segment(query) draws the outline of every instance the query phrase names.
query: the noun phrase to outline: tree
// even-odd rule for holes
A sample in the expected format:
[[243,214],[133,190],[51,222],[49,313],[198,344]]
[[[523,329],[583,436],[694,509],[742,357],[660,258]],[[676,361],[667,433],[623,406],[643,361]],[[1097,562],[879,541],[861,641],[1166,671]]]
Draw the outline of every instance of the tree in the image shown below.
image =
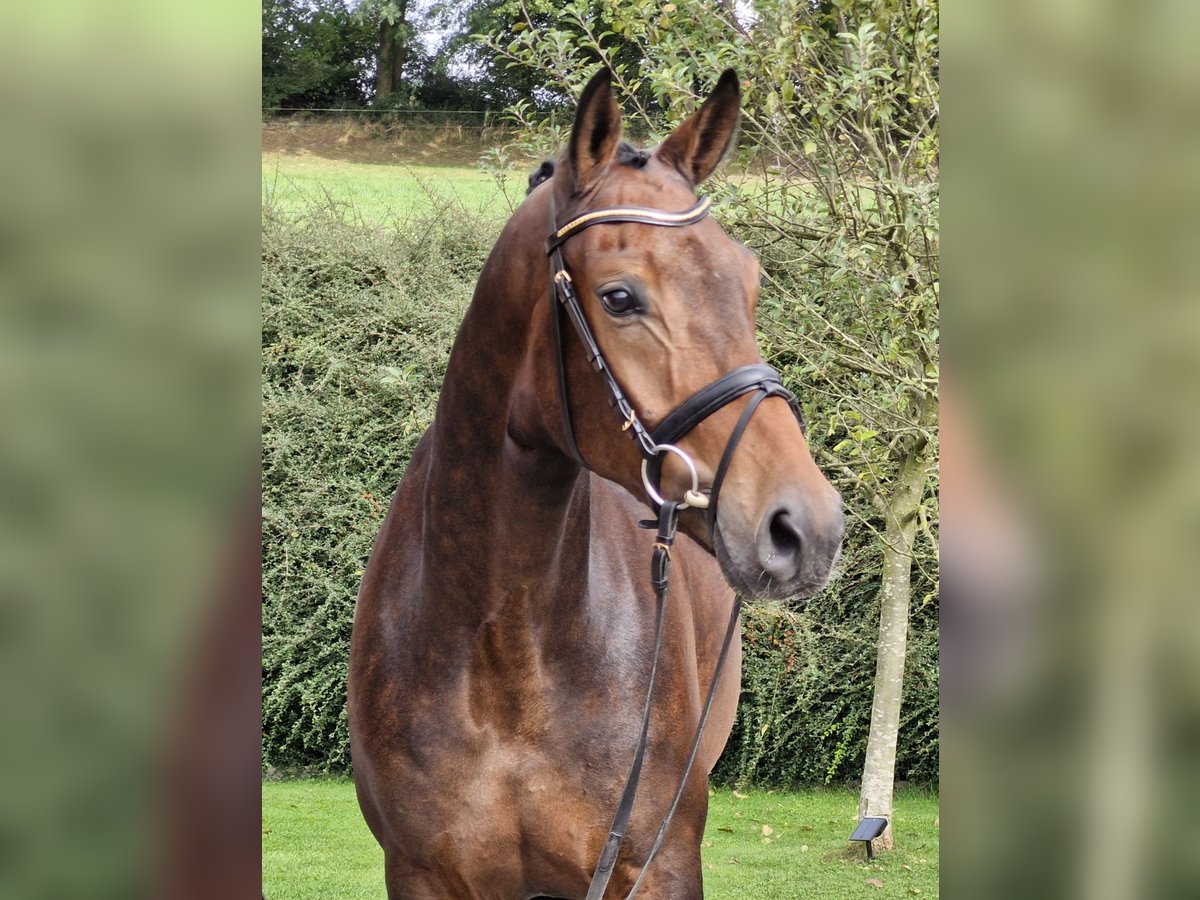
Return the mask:
[[361,22],[374,28],[376,36],[376,58],[374,88],[374,104],[407,103],[412,99],[401,92],[406,83],[406,67],[409,63],[414,35],[414,30],[406,20],[410,0],[362,0],[358,8],[358,15]]
[[[759,252],[765,278],[759,324],[777,350],[773,362],[806,396],[810,442],[826,467],[846,489],[848,511],[881,545],[883,563],[877,577],[881,614],[876,677],[859,813],[892,817],[892,793],[914,571],[929,588],[921,603],[935,603],[937,560],[936,482],[938,387],[938,0],[760,0],[750,9],[711,0],[619,0],[608,4],[608,25],[598,27],[585,0],[562,7],[548,24],[526,14],[523,27],[494,33],[486,43],[497,59],[536,70],[548,89],[573,97],[599,61],[613,68],[615,84],[650,137],[662,135],[693,108],[707,87],[725,67],[735,67],[744,80],[743,136],[748,147],[736,177],[708,183],[725,225]],[[517,103],[510,112],[534,131],[527,150],[541,152],[563,138],[527,104]],[[880,844],[892,846],[890,827]],[[632,46],[639,64],[627,63]]]
[[[621,9],[606,0],[588,0],[582,26],[564,18],[562,4],[553,0],[478,0],[466,3],[445,0],[432,8],[439,29],[449,35],[437,54],[441,68],[455,71],[454,79],[460,87],[489,105],[504,106],[524,101],[541,111],[571,106],[575,95],[563,93],[547,80],[540,66],[526,63],[516,56],[499,54],[493,51],[493,44],[509,45],[523,35],[557,29],[565,40],[578,41],[579,59],[587,62],[589,72],[604,57],[589,46],[589,36],[607,32],[617,23]],[[619,64],[635,67],[640,63],[640,49],[636,44],[611,41],[606,53]]]
[[365,103],[369,95],[364,75],[373,52],[371,35],[341,0],[264,0],[262,10],[262,100],[264,107],[319,107],[358,106]]
[[436,66],[447,73],[452,69],[459,73],[453,80],[464,88],[468,83],[470,92],[481,99],[484,104],[502,107],[534,96],[541,82],[540,73],[529,67],[500,59],[474,37],[478,34],[514,36],[513,28],[519,30],[526,27],[526,16],[533,21],[545,23],[553,20],[556,9],[550,0],[480,0],[468,3],[447,0],[434,7],[433,13],[438,25],[449,36],[438,50]]

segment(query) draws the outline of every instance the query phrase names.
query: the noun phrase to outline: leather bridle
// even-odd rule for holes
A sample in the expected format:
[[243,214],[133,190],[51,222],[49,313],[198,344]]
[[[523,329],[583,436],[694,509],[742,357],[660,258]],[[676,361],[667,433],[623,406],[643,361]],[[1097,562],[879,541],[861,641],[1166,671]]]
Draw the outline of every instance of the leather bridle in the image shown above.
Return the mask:
[[[559,228],[556,223],[554,195],[549,202],[552,232],[546,246],[551,265],[551,298],[554,306],[565,311],[585,349],[589,361],[605,381],[610,397],[610,403],[622,417],[622,429],[634,437],[644,458],[643,478],[651,508],[657,513],[662,503],[659,485],[664,454],[669,452],[679,456],[692,474],[693,486],[679,506],[706,508],[710,526],[715,528],[718,493],[737,445],[758,405],[769,396],[780,396],[788,402],[803,427],[803,417],[794,395],[784,387],[778,372],[771,366],[759,363],[738,367],[697,391],[669,412],[654,430],[649,430],[640,420],[604,357],[588,322],[560,250],[569,238],[595,225],[633,223],[667,227],[684,227],[697,223],[708,215],[711,201],[704,197],[688,211],[672,212],[643,207],[605,208],[581,214]],[[674,444],[706,419],[740,397],[756,392],[731,434],[707,496],[700,493],[694,462]],[[569,454],[583,467],[588,468],[575,439],[568,398],[564,337],[557,308],[552,318],[564,436]]]
[[[570,411],[565,359],[565,334],[560,321],[563,311],[571,321],[588,358],[607,386],[611,404],[621,416],[621,428],[635,439],[643,456],[642,475],[649,505],[658,518],[642,525],[658,528],[650,572],[656,595],[655,645],[639,740],[626,784],[586,896],[588,900],[602,899],[611,877],[636,794],[646,748],[652,700],[660,655],[671,546],[675,538],[679,512],[689,507],[705,510],[712,534],[716,530],[719,493],[735,451],[756,410],[767,397],[785,398],[803,426],[803,419],[795,396],[784,387],[778,371],[763,363],[738,367],[702,388],[671,410],[654,429],[648,429],[640,420],[602,352],[587,319],[562,255],[562,246],[581,231],[597,225],[634,223],[665,227],[687,227],[708,216],[711,200],[703,198],[689,210],[674,212],[642,207],[604,208],[579,214],[560,228],[557,223],[552,187],[549,203],[551,232],[546,245],[550,262],[552,315],[560,401],[566,449],[582,467],[588,468],[576,441]],[[695,463],[675,443],[716,412],[746,394],[753,394],[730,435],[707,494],[701,490]],[[736,596],[718,660],[679,786],[628,898],[636,893],[664,839],[670,821],[679,804],[698,749],[738,621],[741,598]],[[679,501],[665,499],[661,493],[662,462],[667,452],[678,456],[691,473],[691,487]]]

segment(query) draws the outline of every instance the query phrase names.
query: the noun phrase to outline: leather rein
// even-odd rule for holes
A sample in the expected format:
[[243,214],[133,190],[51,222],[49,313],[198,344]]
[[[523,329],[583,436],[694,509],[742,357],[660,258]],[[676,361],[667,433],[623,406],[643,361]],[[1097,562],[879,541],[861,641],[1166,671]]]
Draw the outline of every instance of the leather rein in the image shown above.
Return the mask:
[[[658,518],[640,523],[644,527],[658,527],[650,568],[656,599],[656,618],[653,656],[640,733],[630,771],[585,900],[601,900],[611,878],[636,795],[646,749],[652,702],[660,657],[671,548],[676,536],[679,512],[688,507],[703,510],[715,535],[719,493],[734,453],[755,411],[768,396],[785,398],[803,426],[803,418],[795,396],[783,386],[779,373],[766,363],[737,367],[685,399],[651,429],[642,424],[601,350],[586,317],[562,255],[562,246],[573,236],[595,225],[634,223],[664,227],[687,227],[707,217],[712,202],[705,197],[689,210],[673,212],[641,207],[605,208],[580,214],[561,227],[557,223],[553,192],[549,202],[551,230],[546,249],[550,260],[552,317],[560,399],[567,450],[583,468],[588,468],[576,441],[570,411],[565,359],[565,333],[560,321],[563,312],[571,322],[590,362],[607,385],[610,403],[621,416],[621,428],[636,441],[643,458],[642,476],[648,504]],[[716,412],[748,393],[753,394],[730,435],[708,492],[702,491],[694,461],[674,444]],[[698,750],[738,622],[741,599],[735,594],[726,633],[678,788],[627,898],[635,896],[664,840],[670,822],[680,802]],[[676,455],[690,471],[691,487],[679,501],[665,499],[661,493],[662,464],[667,453]]]

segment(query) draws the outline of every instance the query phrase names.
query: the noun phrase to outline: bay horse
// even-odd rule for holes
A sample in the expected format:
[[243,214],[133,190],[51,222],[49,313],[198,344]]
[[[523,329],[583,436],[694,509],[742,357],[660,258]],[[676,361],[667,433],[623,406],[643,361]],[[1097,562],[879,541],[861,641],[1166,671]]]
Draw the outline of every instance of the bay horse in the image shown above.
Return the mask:
[[[677,793],[677,812],[639,886],[644,897],[701,898],[700,847],[708,805],[707,778],[731,730],[739,695],[740,649],[733,640],[725,677],[716,683],[706,732],[695,739],[736,592],[756,597],[808,596],[826,582],[842,539],[841,499],[813,462],[793,400],[755,346],[758,261],[711,218],[695,192],[728,151],[741,110],[738,78],[727,70],[703,105],[652,152],[624,144],[609,72],[601,70],[582,91],[567,150],[514,213],[491,252],[453,347],[434,421],[417,446],[374,544],[358,597],[350,655],[348,708],[354,776],[361,811],[383,850],[389,899],[627,896]],[[637,746],[645,757],[624,843],[598,866]],[[659,514],[656,546],[637,524],[647,504]],[[648,739],[638,744],[646,686]],[[666,560],[672,564],[672,591],[665,591]],[[646,570],[652,552],[657,566],[654,585]],[[693,739],[695,768],[686,769]]]

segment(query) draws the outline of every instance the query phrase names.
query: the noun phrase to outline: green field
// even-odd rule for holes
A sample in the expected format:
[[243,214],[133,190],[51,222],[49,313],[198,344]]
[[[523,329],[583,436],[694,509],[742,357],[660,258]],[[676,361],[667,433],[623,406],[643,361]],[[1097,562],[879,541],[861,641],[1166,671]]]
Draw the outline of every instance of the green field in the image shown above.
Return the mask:
[[[461,208],[476,217],[503,222],[524,198],[529,170],[511,170],[505,175],[503,185],[490,173],[476,166],[452,165],[431,165],[426,162],[367,162],[296,153],[264,152],[262,156],[262,202],[274,214],[299,219],[314,208],[326,213],[332,208],[339,210],[341,217],[373,226],[382,225],[400,229],[413,218],[434,210]],[[781,203],[781,192],[807,190],[796,186],[775,186],[754,178],[731,176],[730,181],[743,195],[755,197],[760,209],[786,215],[790,205]],[[860,201],[869,205],[875,200],[866,196]]]
[[263,202],[277,213],[292,216],[301,215],[311,206],[328,207],[331,203],[368,222],[401,224],[415,213],[445,204],[504,219],[523,197],[524,186],[516,176],[509,178],[504,191],[491,175],[477,168],[404,164],[376,164],[276,153],[263,155],[262,172]]
[[[856,796],[844,791],[810,791],[798,793],[720,790],[713,794],[703,848],[705,895],[710,900],[780,900],[938,896],[938,796],[920,791],[904,791],[896,796],[896,851],[881,856],[872,866],[865,865],[860,844],[852,846],[846,841],[856,822]],[[347,780],[266,781],[263,785],[263,887],[269,900],[321,900],[383,897],[382,854],[359,814],[352,784]]]

